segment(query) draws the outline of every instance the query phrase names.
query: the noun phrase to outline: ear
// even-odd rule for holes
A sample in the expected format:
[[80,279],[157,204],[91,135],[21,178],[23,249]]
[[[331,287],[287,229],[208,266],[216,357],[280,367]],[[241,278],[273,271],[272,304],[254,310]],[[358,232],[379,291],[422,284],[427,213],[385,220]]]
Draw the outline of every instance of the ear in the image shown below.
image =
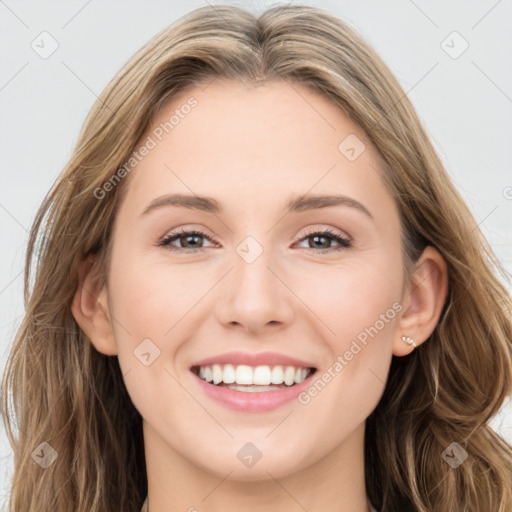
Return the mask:
[[83,331],[92,343],[98,352],[107,355],[115,355],[118,353],[113,331],[108,301],[107,290],[106,285],[100,286],[99,271],[95,256],[89,256],[88,258],[79,263],[79,282],[71,308],[72,314]]
[[407,289],[404,295],[404,311],[400,319],[393,343],[393,355],[402,356],[409,354],[414,348],[403,341],[400,336],[407,336],[413,339],[417,346],[426,341],[434,330],[439,320],[446,298],[448,290],[448,282],[447,265],[444,259],[434,247],[428,245],[416,263]]

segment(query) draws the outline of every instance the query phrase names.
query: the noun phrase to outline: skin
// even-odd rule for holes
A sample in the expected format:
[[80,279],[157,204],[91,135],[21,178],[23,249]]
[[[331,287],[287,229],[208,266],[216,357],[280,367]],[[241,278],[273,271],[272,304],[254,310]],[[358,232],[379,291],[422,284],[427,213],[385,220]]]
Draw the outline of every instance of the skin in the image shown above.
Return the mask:
[[[208,86],[195,86],[164,107],[140,142],[193,95],[199,103],[129,174],[126,193],[115,220],[110,273],[105,287],[96,286],[95,267],[84,261],[72,313],[99,352],[118,356],[130,397],[143,417],[150,512],[198,510],[202,512],[248,510],[254,511],[367,512],[363,452],[365,421],[383,394],[392,355],[403,356],[413,349],[401,340],[402,335],[411,336],[418,345],[427,340],[439,318],[447,291],[446,264],[434,248],[427,248],[412,271],[410,284],[404,281],[399,212],[380,175],[378,154],[362,131],[329,100],[302,86],[279,81],[255,85],[217,79]],[[256,414],[229,410],[205,397],[188,367],[198,360],[229,351],[275,351],[309,361],[323,374],[366,327],[371,326],[396,302],[402,308],[306,406],[293,401],[273,411]],[[170,192],[214,197],[224,209],[218,214],[166,206],[141,214],[152,200]],[[288,214],[284,205],[299,194],[343,194],[362,203],[373,218],[351,206],[341,205]],[[180,227],[204,231],[209,238],[174,240],[175,252],[157,242]],[[349,134],[355,134],[367,147],[355,161],[349,161],[337,148]],[[148,337],[161,353],[149,366],[142,365],[132,352]],[[250,234],[264,252],[249,265],[235,249]],[[330,237],[316,241],[308,234],[328,228],[352,240],[352,247],[336,251],[338,243]],[[249,469],[235,455],[250,440],[263,456]],[[197,253],[186,253],[186,247],[199,248]]]

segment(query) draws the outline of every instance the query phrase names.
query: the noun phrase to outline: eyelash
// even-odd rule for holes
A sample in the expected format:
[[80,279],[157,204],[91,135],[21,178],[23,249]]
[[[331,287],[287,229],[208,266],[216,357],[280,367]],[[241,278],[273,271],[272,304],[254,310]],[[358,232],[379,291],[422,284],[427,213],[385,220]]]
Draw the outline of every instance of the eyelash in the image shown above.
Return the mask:
[[[188,253],[197,253],[205,248],[189,249],[170,246],[170,243],[186,235],[189,236],[200,236],[212,241],[213,241],[207,234],[199,230],[187,230],[182,228],[178,231],[176,231],[165,236],[158,244],[158,246],[162,246],[172,251],[178,251]],[[328,252],[337,251],[350,248],[352,245],[352,241],[348,238],[342,236],[330,229],[324,229],[326,230],[313,231],[305,235],[300,241],[302,241],[315,235],[325,236],[325,237],[330,238],[340,244],[338,247],[325,249],[322,251],[317,251],[313,248],[305,248],[323,254]]]

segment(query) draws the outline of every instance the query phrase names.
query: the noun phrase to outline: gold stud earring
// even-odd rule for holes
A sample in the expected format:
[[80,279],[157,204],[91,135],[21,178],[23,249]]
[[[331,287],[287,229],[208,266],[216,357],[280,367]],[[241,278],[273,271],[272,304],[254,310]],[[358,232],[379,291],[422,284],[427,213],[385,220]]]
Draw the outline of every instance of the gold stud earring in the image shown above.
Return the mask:
[[414,348],[418,347],[417,346],[415,342],[411,337],[407,336],[402,336],[401,338],[404,342],[408,344]]

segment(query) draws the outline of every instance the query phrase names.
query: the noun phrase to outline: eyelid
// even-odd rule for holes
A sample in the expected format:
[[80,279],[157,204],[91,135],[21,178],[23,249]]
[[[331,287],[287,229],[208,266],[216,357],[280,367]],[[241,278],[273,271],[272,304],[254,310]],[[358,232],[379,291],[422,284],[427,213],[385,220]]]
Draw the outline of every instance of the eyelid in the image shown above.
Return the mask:
[[319,233],[327,233],[333,236],[336,236],[344,239],[348,242],[352,242],[353,238],[347,233],[343,231],[329,227],[328,228],[315,226],[308,231],[300,237],[299,241],[308,236]]
[[[165,235],[158,240],[157,245],[160,246],[164,246],[169,245],[166,241],[170,241],[173,239],[177,239],[181,236],[188,235],[194,235],[201,236],[213,242],[217,243],[215,239],[203,230],[201,229],[189,227],[180,227],[166,233]],[[195,251],[203,249],[201,248],[197,249],[173,248],[184,252],[189,251]]]
[[[309,237],[316,235],[322,236],[330,238],[336,242],[338,246],[321,249],[317,249],[309,247],[302,249],[322,254],[331,253],[345,249],[351,248],[353,244],[353,238],[345,232],[340,232],[330,227],[329,228],[316,226],[309,229],[307,232],[302,234],[294,244],[300,243]],[[191,249],[171,246],[170,243],[178,239],[182,236],[188,235],[193,236],[199,236],[209,240],[215,244],[219,244],[214,238],[201,229],[181,226],[163,236],[157,243],[157,246],[166,248],[171,251],[186,254],[201,252],[208,247],[192,248]]]

